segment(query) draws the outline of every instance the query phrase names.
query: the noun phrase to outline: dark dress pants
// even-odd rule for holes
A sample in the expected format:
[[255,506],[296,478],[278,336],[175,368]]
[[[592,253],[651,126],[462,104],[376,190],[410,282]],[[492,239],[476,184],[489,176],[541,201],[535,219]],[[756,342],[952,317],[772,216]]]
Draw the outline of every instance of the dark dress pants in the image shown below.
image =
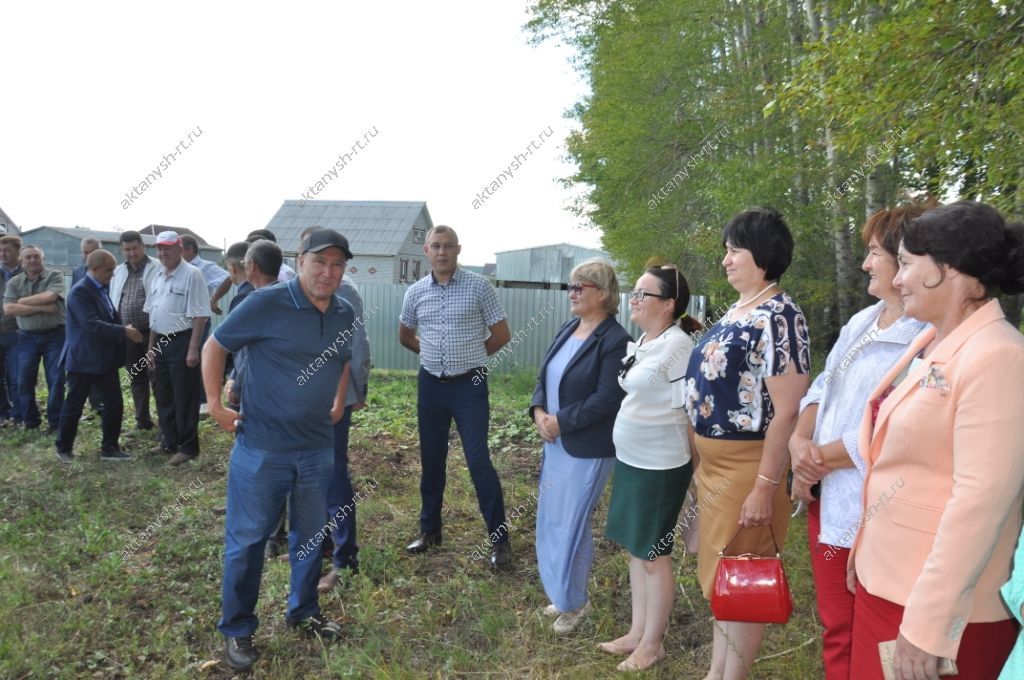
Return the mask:
[[139,329],[145,339],[137,343],[126,339],[126,359],[125,366],[127,379],[130,383],[131,393],[134,406],[135,420],[138,427],[149,427],[153,424],[150,412],[150,391],[154,373],[149,371],[144,360],[146,355],[149,329]]
[[155,391],[162,445],[167,450],[193,456],[199,454],[198,424],[199,420],[199,400],[201,389],[200,366],[188,367],[186,360],[192,330],[170,336],[158,336],[156,349]]
[[61,412],[56,447],[59,452],[72,452],[84,404],[92,391],[97,391],[104,405],[101,418],[102,438],[102,451],[118,450],[123,414],[123,400],[120,389],[117,368],[101,374],[94,374],[68,371],[66,379],[67,393]]
[[[420,527],[422,533],[440,532],[443,497],[446,481],[446,464],[449,447],[449,430],[454,419],[464,450],[471,478],[475,488],[479,506],[489,534],[495,533],[506,521],[502,490],[498,476],[490,458],[487,442],[489,419],[489,394],[486,379],[475,385],[469,374],[446,383],[421,368],[418,378],[418,424],[420,440],[422,469],[420,486],[422,503]],[[498,543],[508,541],[508,533],[502,530]]]

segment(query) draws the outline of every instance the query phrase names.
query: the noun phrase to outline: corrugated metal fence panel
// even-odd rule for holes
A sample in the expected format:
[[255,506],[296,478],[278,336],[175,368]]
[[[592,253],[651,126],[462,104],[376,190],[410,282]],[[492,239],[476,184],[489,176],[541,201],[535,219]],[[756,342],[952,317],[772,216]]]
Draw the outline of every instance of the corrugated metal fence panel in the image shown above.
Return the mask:
[[[556,332],[571,316],[566,292],[554,290],[499,288],[496,292],[507,317],[513,339],[504,351],[493,356],[488,366],[498,373],[507,373],[539,367]],[[407,286],[401,285],[360,284],[358,288],[366,311],[366,324],[369,332],[373,364],[375,368],[414,370],[419,366],[418,357],[398,343],[398,327],[402,304]],[[641,332],[629,319],[628,295],[621,294],[618,319],[635,339]],[[701,296],[694,296],[691,302],[689,313],[699,319],[703,315],[705,299]]]

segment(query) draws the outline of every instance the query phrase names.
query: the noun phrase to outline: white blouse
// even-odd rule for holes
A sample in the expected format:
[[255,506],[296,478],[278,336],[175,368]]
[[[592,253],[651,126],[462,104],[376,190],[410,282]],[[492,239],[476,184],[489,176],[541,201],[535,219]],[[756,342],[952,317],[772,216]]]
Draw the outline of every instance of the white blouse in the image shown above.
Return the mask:
[[673,469],[685,465],[691,458],[687,434],[688,420],[684,407],[684,376],[694,344],[693,339],[674,324],[657,337],[649,338],[644,334],[638,343],[629,342],[623,364],[634,362],[624,377],[619,377],[619,384],[626,393],[616,418],[613,433],[617,459],[631,466],[644,469]]
[[821,526],[819,541],[834,547],[851,548],[856,534],[861,512],[861,495],[864,482],[865,463],[858,449],[858,440],[860,424],[869,394],[904,352],[909,344],[928,324],[903,316],[887,329],[881,330],[876,325],[884,303],[880,302],[853,315],[841,330],[840,335],[828,356],[824,371],[815,379],[800,405],[801,411],[812,404],[819,404],[813,441],[819,446],[841,439],[856,468],[836,469],[823,477],[820,508]]

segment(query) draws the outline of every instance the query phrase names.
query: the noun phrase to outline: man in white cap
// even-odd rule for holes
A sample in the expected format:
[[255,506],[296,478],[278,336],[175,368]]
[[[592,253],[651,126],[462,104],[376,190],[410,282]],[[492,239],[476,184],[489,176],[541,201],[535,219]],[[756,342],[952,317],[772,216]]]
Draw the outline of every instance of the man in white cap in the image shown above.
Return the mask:
[[159,232],[156,240],[157,256],[164,269],[153,280],[147,290],[143,311],[149,314],[150,330],[147,356],[149,368],[155,372],[155,393],[161,437],[159,450],[173,454],[168,464],[176,466],[193,459],[199,454],[198,428],[201,385],[200,352],[204,327],[210,315],[209,292],[202,271],[183,260],[179,235],[173,231]]

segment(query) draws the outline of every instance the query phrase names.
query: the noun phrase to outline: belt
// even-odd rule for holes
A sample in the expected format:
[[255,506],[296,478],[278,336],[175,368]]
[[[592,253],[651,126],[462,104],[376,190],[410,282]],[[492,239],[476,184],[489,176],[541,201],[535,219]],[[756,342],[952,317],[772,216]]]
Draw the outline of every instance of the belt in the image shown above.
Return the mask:
[[456,382],[460,380],[468,378],[483,371],[483,369],[479,367],[475,367],[464,373],[456,375],[450,375],[434,376],[430,374],[433,377],[438,381],[445,384]]
[[163,338],[167,338],[168,340],[172,340],[178,337],[184,337],[189,335],[192,333],[192,329],[185,330],[165,334],[157,332],[155,338],[158,340]]
[[64,330],[64,325],[60,325],[53,328],[42,330],[32,331],[19,329],[19,333],[20,332],[33,335],[42,335]]

